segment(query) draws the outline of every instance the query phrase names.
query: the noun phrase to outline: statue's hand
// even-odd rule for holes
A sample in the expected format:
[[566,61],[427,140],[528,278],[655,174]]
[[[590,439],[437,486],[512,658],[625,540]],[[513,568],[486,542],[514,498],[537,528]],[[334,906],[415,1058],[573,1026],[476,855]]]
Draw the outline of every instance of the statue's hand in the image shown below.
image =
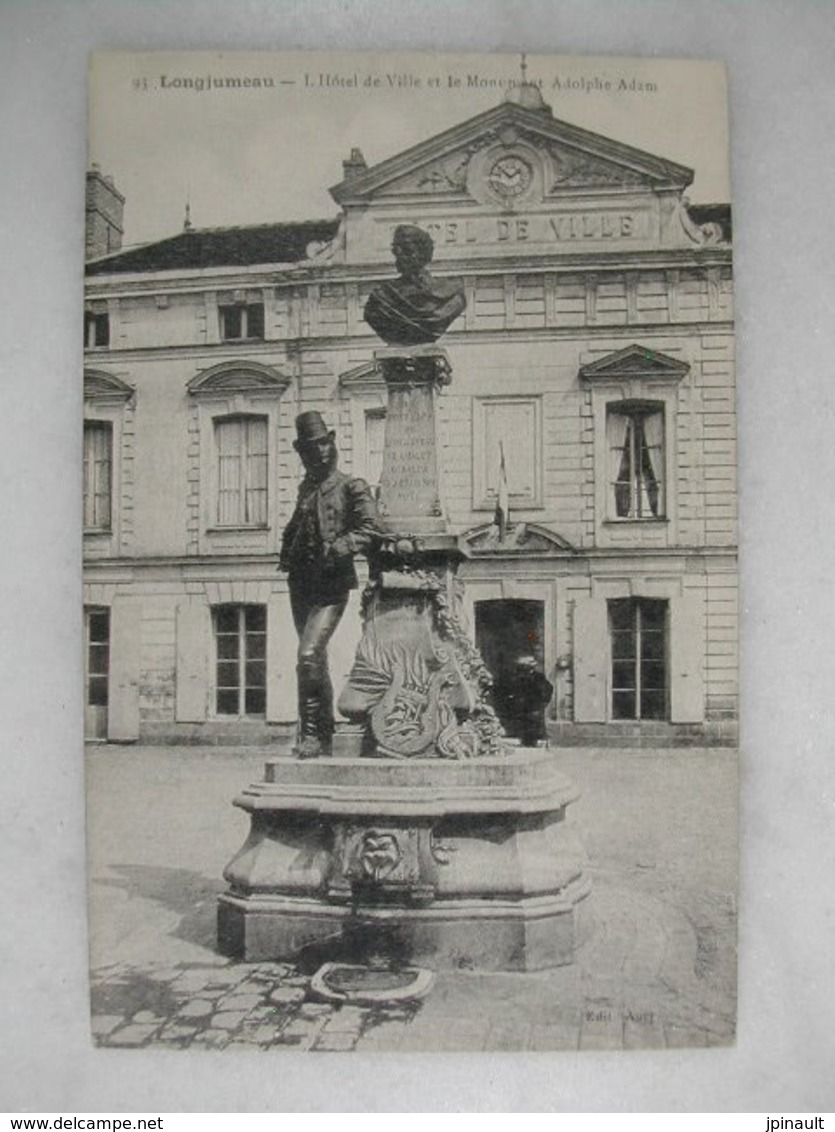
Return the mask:
[[352,558],[355,551],[354,542],[349,534],[339,536],[328,546],[325,558],[333,562],[338,562],[347,558]]

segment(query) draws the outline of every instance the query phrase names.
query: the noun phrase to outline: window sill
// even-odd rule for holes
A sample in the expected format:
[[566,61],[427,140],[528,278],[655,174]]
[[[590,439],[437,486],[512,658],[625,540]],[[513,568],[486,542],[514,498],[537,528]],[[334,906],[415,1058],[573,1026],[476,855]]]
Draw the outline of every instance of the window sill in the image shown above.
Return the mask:
[[[528,499],[514,498],[512,495],[509,499],[508,508],[509,515],[513,517],[513,513],[535,511],[544,511],[546,506],[541,502]],[[494,499],[483,500],[473,505],[473,510],[479,512],[495,512],[498,500]]]
[[257,525],[249,524],[239,524],[241,525],[215,526],[206,528],[206,535],[217,535],[231,533],[251,532],[255,533],[260,532],[266,532],[271,529],[269,524],[261,524]]
[[263,337],[239,337],[237,338],[221,338],[220,341],[222,345],[248,344],[268,341]]
[[626,526],[663,526],[669,524],[670,520],[668,517],[634,518],[625,517],[623,518],[607,519],[603,521],[603,526],[615,527]]
[[108,538],[112,537],[113,532],[112,528],[85,528],[83,532],[85,538]]
[[260,715],[217,715],[210,717],[209,721],[214,723],[225,724],[245,724],[249,723],[254,724],[262,724],[266,722],[266,714]]

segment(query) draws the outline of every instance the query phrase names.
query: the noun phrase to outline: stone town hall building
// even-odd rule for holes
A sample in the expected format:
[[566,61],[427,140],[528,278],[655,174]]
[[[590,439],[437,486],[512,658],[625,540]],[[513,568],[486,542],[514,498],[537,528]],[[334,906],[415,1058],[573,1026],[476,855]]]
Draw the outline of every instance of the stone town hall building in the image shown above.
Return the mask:
[[[84,372],[84,524],[88,735],[117,741],[264,742],[290,734],[295,717],[295,637],[277,549],[293,505],[301,468],[292,446],[296,413],[317,408],[337,431],[342,468],[376,483],[380,474],[386,400],[373,357],[379,343],[361,317],[369,289],[394,273],[389,244],[397,223],[417,223],[435,239],[434,274],[461,277],[469,304],[442,341],[453,365],[453,382],[439,400],[444,489],[450,525],[470,548],[461,570],[471,628],[492,670],[523,653],[535,653],[555,688],[547,719],[553,743],[630,744],[735,743],[737,711],[737,596],[734,380],[730,227],[728,206],[686,207],[691,169],[556,120],[533,86],[520,86],[501,104],[371,168],[354,148],[332,193],[339,210],[332,219],[184,232],[149,245],[120,251],[123,198],[96,169],[87,174],[88,250]],[[330,650],[336,684],[347,674],[360,631],[356,593]],[[512,526],[503,542],[492,525],[503,447]]]

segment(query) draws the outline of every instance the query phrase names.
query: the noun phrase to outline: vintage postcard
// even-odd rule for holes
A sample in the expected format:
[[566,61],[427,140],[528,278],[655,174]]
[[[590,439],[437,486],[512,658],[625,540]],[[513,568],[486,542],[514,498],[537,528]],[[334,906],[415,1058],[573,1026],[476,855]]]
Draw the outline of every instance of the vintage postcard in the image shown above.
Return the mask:
[[84,572],[92,1031],[100,1046],[335,1051],[622,1049],[730,1045],[736,1029],[738,638],[734,338],[726,77],[721,63],[608,57],[267,54],[99,54],[91,60],[84,328]]

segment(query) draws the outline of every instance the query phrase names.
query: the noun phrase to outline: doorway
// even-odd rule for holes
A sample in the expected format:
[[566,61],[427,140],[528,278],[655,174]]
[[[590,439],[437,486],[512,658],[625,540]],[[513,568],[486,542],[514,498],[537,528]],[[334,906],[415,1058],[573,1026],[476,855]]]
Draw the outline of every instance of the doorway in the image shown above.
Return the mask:
[[[494,704],[501,723],[509,737],[523,739],[518,718],[513,718],[505,706],[502,690],[509,683],[517,661],[523,657],[533,657],[539,672],[544,672],[544,601],[529,599],[496,599],[475,602],[475,629],[476,643],[486,666],[494,681]],[[540,737],[544,738],[544,725]]]
[[110,610],[104,607],[87,607],[85,614],[85,739],[106,739],[108,727],[110,626]]

